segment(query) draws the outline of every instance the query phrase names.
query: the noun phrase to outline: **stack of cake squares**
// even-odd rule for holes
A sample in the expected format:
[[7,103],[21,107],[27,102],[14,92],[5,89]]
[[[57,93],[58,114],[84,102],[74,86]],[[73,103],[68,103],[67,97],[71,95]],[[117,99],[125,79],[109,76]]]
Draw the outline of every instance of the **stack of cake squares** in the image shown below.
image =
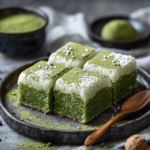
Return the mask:
[[18,102],[22,105],[28,106],[35,109],[48,113],[53,112],[61,116],[65,116],[74,120],[80,122],[84,124],[88,122],[96,116],[111,106],[123,97],[131,92],[135,88],[136,84],[137,71],[136,70],[136,61],[134,57],[126,55],[119,54],[105,50],[101,52],[97,55],[96,50],[91,47],[82,45],[77,43],[69,42],[64,46],[59,49],[50,56],[48,61],[41,61],[32,66],[21,73],[18,80],[19,90]]

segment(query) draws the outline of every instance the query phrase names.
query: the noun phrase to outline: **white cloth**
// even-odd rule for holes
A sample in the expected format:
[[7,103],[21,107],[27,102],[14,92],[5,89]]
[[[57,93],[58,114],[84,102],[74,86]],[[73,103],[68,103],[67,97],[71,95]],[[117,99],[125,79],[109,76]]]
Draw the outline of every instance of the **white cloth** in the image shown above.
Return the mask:
[[[46,49],[48,49],[51,53],[55,51],[66,43],[71,41],[80,43],[95,47],[96,48],[98,52],[105,49],[110,49],[111,51],[120,52],[118,53],[128,54],[133,56],[137,58],[137,64],[148,72],[150,73],[150,66],[148,62],[150,61],[150,43],[149,43],[143,47],[141,47],[137,49],[133,49],[128,51],[124,50],[107,48],[102,47],[97,43],[92,41],[89,36],[88,33],[88,28],[87,24],[86,19],[83,13],[78,13],[73,15],[69,15],[57,12],[51,8],[47,7],[40,7],[47,15],[49,19],[49,23],[46,30],[47,36]],[[146,8],[144,8],[132,13],[131,17],[138,19],[140,19],[150,25],[150,7]]]
[[[109,49],[113,51],[125,54],[129,54],[137,58],[137,65],[141,67],[150,73],[150,43],[149,43],[145,46],[140,48],[127,51],[118,49],[114,49],[101,47],[98,43],[93,42],[90,38],[88,34],[88,31],[86,19],[83,13],[78,13],[73,15],[69,15],[61,13],[55,11],[51,8],[47,7],[40,7],[47,15],[49,19],[49,24],[47,27],[47,44],[46,46],[50,53],[55,51],[63,45],[71,41],[80,43],[95,47],[98,52],[105,49]],[[137,11],[133,12],[130,16],[137,19],[140,19],[145,22],[150,26],[150,7],[146,8],[144,8]],[[146,138],[146,140],[150,141],[150,127],[145,130],[144,130],[137,134],[139,134]],[[78,150],[82,149],[83,150],[90,150],[94,149],[94,146],[87,148],[83,146],[82,146],[78,148]],[[120,149],[118,148],[122,146],[126,143],[122,142],[124,143],[117,144],[114,148],[110,148],[113,149]]]

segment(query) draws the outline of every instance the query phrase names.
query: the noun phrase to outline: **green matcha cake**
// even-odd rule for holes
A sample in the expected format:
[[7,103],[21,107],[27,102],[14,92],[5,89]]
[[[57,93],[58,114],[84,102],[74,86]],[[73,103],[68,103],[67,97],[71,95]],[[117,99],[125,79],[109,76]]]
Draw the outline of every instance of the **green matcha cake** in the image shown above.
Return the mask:
[[52,95],[52,90],[57,79],[69,70],[63,66],[58,64],[48,64],[47,61],[41,61],[39,62],[27,69],[22,72],[19,77],[18,82],[18,100],[19,104],[31,107],[32,108],[42,111],[45,113],[50,113],[52,110],[52,100],[53,102]]
[[97,73],[102,74],[107,76],[111,79],[113,87],[113,93],[112,91],[113,97],[113,102],[115,102],[119,100],[123,97],[129,93],[135,88],[136,84],[137,71],[136,68],[136,62],[135,58],[129,55],[125,55],[119,54],[113,52],[107,51],[102,51],[96,56],[92,59],[87,62],[86,63],[83,68],[88,71]]
[[97,54],[95,49],[91,47],[85,46],[82,45],[77,43],[70,42],[68,43],[52,54],[51,55],[49,58],[49,62],[51,63],[55,63],[63,65],[68,68],[76,68],[74,67],[82,68],[83,66],[86,62],[87,61],[92,58]]
[[112,85],[110,79],[106,76],[95,73],[88,72],[83,70],[80,68],[74,68],[67,73],[62,76],[57,80],[55,85],[54,88],[54,97],[55,99],[53,107],[53,111],[61,116],[65,116],[79,122],[84,124],[88,122],[103,111],[112,105],[111,99],[112,97]]

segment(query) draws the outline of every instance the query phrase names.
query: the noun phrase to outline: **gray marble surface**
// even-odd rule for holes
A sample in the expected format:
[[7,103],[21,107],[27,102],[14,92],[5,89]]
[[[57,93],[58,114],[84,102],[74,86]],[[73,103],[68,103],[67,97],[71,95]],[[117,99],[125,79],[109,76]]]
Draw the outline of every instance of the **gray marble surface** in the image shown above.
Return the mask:
[[[89,22],[93,21],[95,19],[104,15],[121,14],[128,14],[131,12],[143,7],[146,7],[150,5],[150,1],[148,0],[125,0],[127,1],[121,0],[23,0],[25,1],[17,0],[0,0],[0,7],[17,6],[33,6],[35,7],[42,6],[46,5],[51,7],[58,11],[60,11],[66,13],[72,14],[76,13],[80,11],[85,13],[87,18]],[[25,139],[29,141],[35,141],[35,140],[25,136],[19,134],[8,127],[0,116],[0,120],[2,120],[2,126],[0,126],[0,139],[2,140],[0,143],[0,150],[16,150],[18,145],[18,144],[23,143],[23,139]],[[32,60],[39,57],[40,56],[44,56],[46,53],[44,49],[44,47],[42,52],[41,50],[38,54],[33,57],[20,59],[14,59],[6,57],[2,55],[0,55],[0,85],[5,76],[9,73],[15,69]],[[62,149],[78,149],[78,147],[63,146],[59,146],[56,148],[52,148],[52,150],[57,149],[61,150]],[[103,149],[99,146],[97,146],[96,149]],[[148,145],[148,150],[150,150],[150,145]]]

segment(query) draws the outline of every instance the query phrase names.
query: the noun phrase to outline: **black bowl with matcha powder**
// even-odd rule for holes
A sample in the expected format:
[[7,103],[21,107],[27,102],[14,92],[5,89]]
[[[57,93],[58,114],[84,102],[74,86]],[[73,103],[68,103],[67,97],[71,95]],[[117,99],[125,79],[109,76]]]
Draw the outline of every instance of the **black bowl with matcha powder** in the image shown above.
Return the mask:
[[44,13],[44,12],[39,9],[32,8],[30,7],[25,7],[17,8],[11,7],[13,8],[6,8],[0,9],[0,52],[6,55],[11,56],[20,56],[29,55],[36,52],[40,50],[44,42],[45,38],[45,28],[48,22],[47,16]]
[[127,50],[134,49],[142,46],[148,43],[150,39],[150,30],[149,26],[145,23],[137,19],[131,18],[130,16],[118,15],[112,15],[108,16],[105,16],[98,19],[92,22],[89,26],[89,33],[92,39],[100,43],[103,47],[116,48]]

